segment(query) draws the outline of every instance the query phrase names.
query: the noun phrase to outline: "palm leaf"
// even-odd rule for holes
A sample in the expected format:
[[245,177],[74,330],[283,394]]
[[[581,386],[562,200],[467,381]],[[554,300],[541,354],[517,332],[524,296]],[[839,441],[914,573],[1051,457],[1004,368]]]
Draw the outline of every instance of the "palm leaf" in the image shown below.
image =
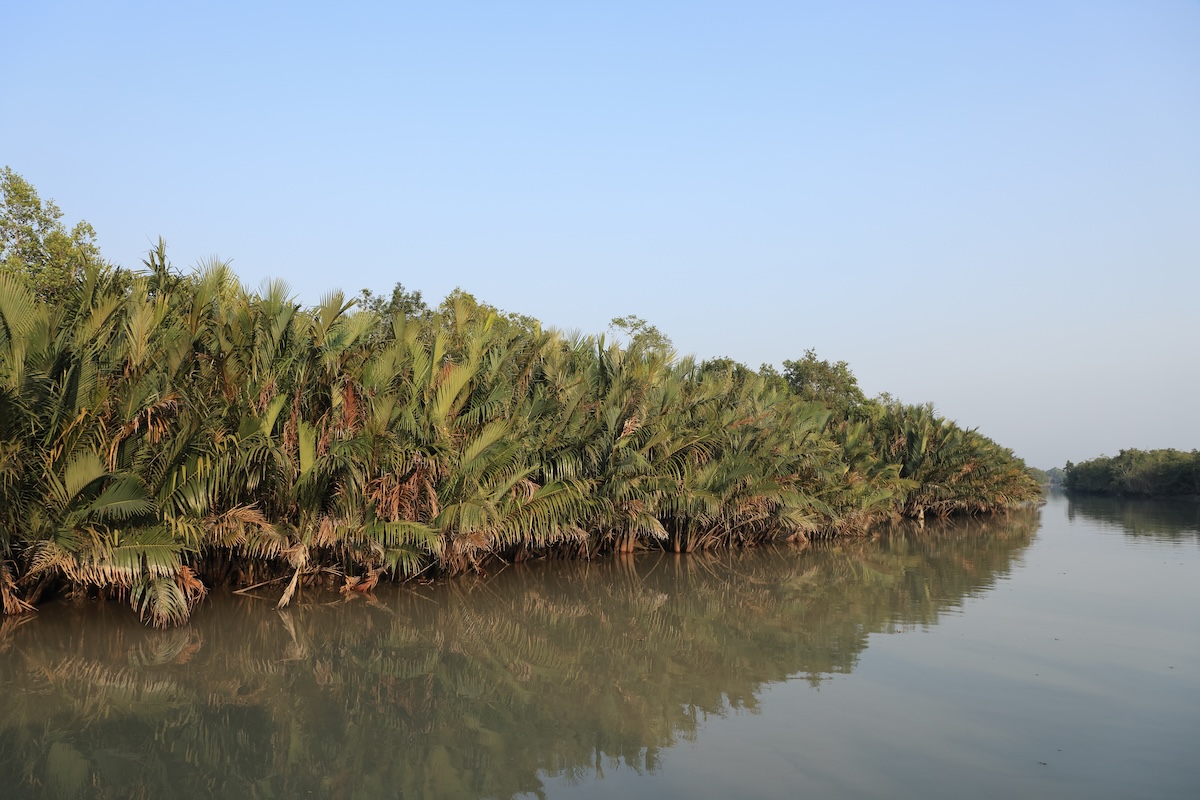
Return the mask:
[[88,516],[98,521],[126,521],[138,516],[152,512],[155,508],[154,501],[147,496],[144,486],[134,476],[122,476],[108,485],[100,495],[86,508]]

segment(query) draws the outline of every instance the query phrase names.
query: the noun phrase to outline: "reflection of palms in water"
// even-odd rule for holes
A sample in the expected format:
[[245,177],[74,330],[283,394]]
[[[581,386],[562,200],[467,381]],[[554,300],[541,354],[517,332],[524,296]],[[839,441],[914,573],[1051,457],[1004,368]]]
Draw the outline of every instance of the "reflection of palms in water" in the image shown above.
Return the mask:
[[80,781],[101,796],[171,793],[178,796],[249,795],[261,784],[280,794],[331,794],[330,765],[338,764],[340,789],[396,795],[508,796],[540,790],[539,774],[590,775],[616,764],[653,773],[662,749],[696,735],[706,716],[755,708],[761,686],[800,674],[813,683],[853,669],[869,635],[898,625],[935,624],[943,611],[993,584],[1030,540],[1038,519],[1033,512],[949,526],[932,523],[915,535],[906,525],[879,531],[874,537],[808,546],[804,551],[768,550],[682,556],[661,554],[593,562],[537,562],[507,570],[491,579],[468,578],[435,587],[377,589],[378,607],[331,597],[278,614],[270,603],[226,596],[204,606],[187,629],[147,631],[117,610],[66,609],[10,631],[0,645],[0,680],[9,688],[0,704],[0,779],[7,785]]

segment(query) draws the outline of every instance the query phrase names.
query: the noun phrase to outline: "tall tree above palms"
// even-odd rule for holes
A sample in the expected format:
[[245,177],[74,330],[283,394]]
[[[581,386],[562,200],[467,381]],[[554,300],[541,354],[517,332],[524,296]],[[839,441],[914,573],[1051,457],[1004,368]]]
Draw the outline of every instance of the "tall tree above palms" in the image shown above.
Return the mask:
[[54,301],[60,301],[87,265],[100,263],[100,253],[95,241],[95,230],[83,220],[68,229],[62,221],[63,213],[52,200],[43,201],[31,184],[6,165],[0,172],[0,271],[24,276],[39,298]]

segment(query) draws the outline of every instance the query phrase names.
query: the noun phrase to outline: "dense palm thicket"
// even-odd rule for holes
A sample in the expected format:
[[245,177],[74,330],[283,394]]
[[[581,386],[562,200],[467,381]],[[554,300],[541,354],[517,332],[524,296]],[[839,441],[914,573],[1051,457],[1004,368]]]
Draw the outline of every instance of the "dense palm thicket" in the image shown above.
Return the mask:
[[987,512],[1035,499],[1039,489],[1020,460],[987,438],[937,416],[931,407],[865,400],[843,364],[825,371],[851,382],[811,382],[824,361],[788,362],[788,376],[722,361],[679,360],[655,341],[637,337],[625,348],[596,337],[568,337],[455,292],[439,307],[358,302],[333,292],[314,308],[301,308],[278,281],[252,293],[220,262],[184,276],[170,267],[160,242],[138,274],[106,265],[84,247],[70,248],[50,283],[38,248],[15,247],[29,236],[8,214],[0,283],[0,607],[10,615],[62,591],[120,595],[156,625],[181,622],[211,584],[248,585],[286,575],[285,604],[302,581],[321,575],[364,589],[381,577],[476,570],[488,560],[666,547],[676,552],[855,531],[888,516]]
[[1100,456],[1077,464],[1067,463],[1064,472],[1064,486],[1069,491],[1094,494],[1163,497],[1200,496],[1200,451],[1183,452],[1175,449],[1141,450],[1123,450],[1115,457]]

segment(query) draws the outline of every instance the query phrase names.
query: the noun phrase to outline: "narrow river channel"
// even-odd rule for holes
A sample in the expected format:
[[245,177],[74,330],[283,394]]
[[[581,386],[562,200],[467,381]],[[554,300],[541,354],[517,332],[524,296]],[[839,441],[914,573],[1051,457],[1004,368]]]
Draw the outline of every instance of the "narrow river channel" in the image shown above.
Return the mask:
[[265,598],[212,595],[184,629],[145,629],[122,604],[59,605],[0,626],[0,797],[409,798],[957,798],[965,797],[1200,798],[1200,504],[1054,497],[1041,509],[1002,517],[882,529],[871,537],[811,546],[685,556],[650,554],[591,562],[538,561],[440,585],[381,586],[371,598],[305,595],[284,613]]

